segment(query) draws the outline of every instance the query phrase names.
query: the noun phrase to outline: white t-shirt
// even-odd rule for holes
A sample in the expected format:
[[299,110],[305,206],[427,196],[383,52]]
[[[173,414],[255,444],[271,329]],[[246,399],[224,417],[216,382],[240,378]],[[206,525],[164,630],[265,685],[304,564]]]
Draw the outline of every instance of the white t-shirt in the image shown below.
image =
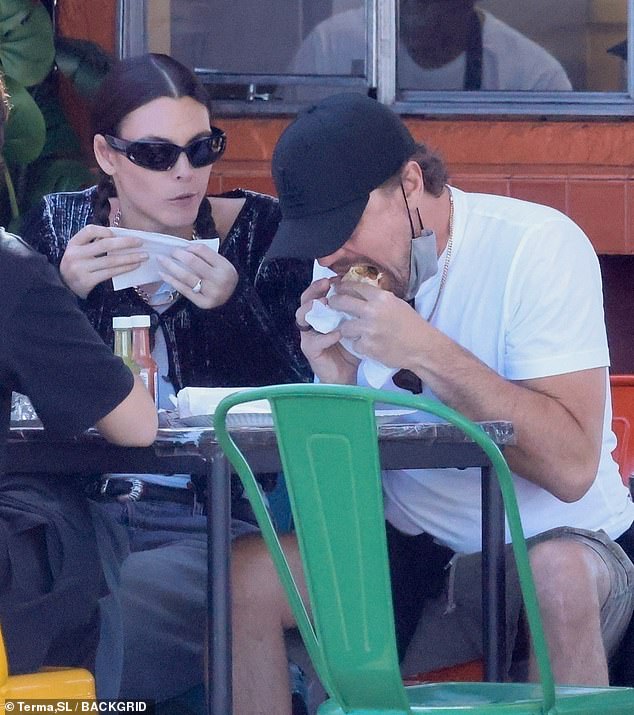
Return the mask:
[[[542,47],[485,11],[482,35],[483,53],[481,90],[552,91],[571,91],[571,84],[561,64]],[[355,8],[332,16],[317,25],[302,43],[288,70],[292,73],[341,74],[350,76],[352,66],[365,66],[366,50],[366,28],[364,8]],[[443,67],[435,69],[422,69],[411,57],[403,45],[399,43],[397,59],[398,86],[403,89],[436,90],[463,90],[466,61],[464,53]],[[308,99],[315,97],[315,89],[288,88],[289,98]],[[294,90],[296,97],[289,97]]]
[[[528,537],[557,526],[573,526],[592,530],[603,529],[614,539],[634,521],[634,506],[611,455],[616,443],[611,427],[608,369],[609,359],[602,304],[602,286],[598,262],[592,245],[578,226],[555,209],[509,198],[454,190],[454,229],[453,250],[443,294],[432,324],[508,380],[526,380],[605,366],[608,398],[605,403],[602,450],[596,481],[581,500],[566,504],[538,486],[516,475],[514,481],[525,533]],[[412,534],[427,532],[455,551],[468,553],[481,550],[481,501],[479,469],[396,470],[383,474],[386,517],[401,531]],[[415,299],[416,310],[423,316],[429,315],[439,289],[441,270],[422,285]],[[384,389],[399,390],[389,380]],[[439,266],[444,265],[444,254],[439,259]],[[433,397],[427,388],[423,394]]]

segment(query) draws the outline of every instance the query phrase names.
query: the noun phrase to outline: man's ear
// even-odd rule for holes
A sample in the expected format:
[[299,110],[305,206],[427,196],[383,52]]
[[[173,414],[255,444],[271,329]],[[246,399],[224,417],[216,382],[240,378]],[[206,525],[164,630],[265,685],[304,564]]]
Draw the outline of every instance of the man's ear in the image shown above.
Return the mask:
[[422,169],[416,161],[410,160],[406,164],[401,173],[401,180],[408,202],[416,202],[424,191],[424,185]]
[[99,134],[96,134],[93,139],[93,149],[96,160],[103,172],[111,176],[115,173],[115,166],[113,162],[115,152],[107,143],[103,135]]

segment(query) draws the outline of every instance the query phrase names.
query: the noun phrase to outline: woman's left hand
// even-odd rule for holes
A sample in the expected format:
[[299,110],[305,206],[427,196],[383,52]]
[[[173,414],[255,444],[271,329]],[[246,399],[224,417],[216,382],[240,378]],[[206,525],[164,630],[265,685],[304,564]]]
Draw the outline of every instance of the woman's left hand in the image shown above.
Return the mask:
[[217,307],[226,303],[233,293],[238,282],[238,274],[233,265],[225,258],[203,244],[194,242],[185,249],[175,249],[170,257],[156,256],[163,270],[160,274],[163,280],[171,285],[184,296],[200,308],[209,309]]

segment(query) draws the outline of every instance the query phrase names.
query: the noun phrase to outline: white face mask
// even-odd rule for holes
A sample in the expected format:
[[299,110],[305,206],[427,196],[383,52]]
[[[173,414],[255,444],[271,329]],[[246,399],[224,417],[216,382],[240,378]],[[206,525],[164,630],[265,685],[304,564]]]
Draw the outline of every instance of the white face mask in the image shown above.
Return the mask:
[[420,227],[420,234],[416,236],[404,188],[401,183],[402,192],[406,207],[412,235],[410,247],[410,270],[407,290],[404,299],[410,302],[416,295],[421,285],[427,280],[436,274],[438,270],[438,258],[435,231],[424,228],[420,214],[417,207],[416,211]]
[[410,301],[415,297],[421,285],[427,280],[436,274],[438,270],[438,262],[436,238],[435,232],[430,229],[423,229],[419,236],[413,236],[411,241],[410,260],[410,271],[408,285],[405,297],[405,300]]

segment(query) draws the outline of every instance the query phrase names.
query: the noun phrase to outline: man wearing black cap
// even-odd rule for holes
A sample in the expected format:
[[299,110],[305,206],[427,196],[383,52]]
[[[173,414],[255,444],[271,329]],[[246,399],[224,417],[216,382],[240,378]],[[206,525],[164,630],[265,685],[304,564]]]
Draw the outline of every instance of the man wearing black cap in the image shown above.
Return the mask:
[[[613,652],[632,615],[634,567],[615,541],[626,534],[634,519],[634,507],[610,454],[614,447],[607,368],[609,363],[598,264],[589,240],[569,218],[550,208],[504,197],[465,193],[447,185],[443,163],[423,145],[417,145],[401,120],[384,105],[361,95],[345,94],[328,98],[299,116],[281,135],[272,160],[283,218],[268,255],[317,259],[316,279],[305,292],[296,315],[304,352],[321,382],[369,384],[397,391],[409,375],[410,384],[476,420],[512,420],[517,443],[506,451],[519,502],[556,679],[559,683],[607,684],[607,658]],[[417,629],[402,662],[404,673],[426,671],[481,656],[479,599],[480,487],[476,471],[447,469],[388,472],[383,482],[392,567],[399,646],[404,653],[413,629]],[[289,713],[282,631],[294,624],[262,542],[251,539],[236,544],[234,562],[236,713]],[[313,300],[352,316],[329,333],[313,329]],[[370,265],[381,275],[379,286],[344,282],[339,279],[357,264]],[[510,573],[509,643],[514,643],[520,603],[516,577]],[[403,570],[408,580],[420,579],[416,611],[407,599]],[[380,384],[368,368],[370,359],[386,368]],[[285,544],[293,566],[301,573],[293,538]],[[412,553],[419,572],[403,566],[403,553]],[[444,567],[450,562],[449,591],[441,594]],[[535,663],[529,663],[529,677],[536,677]]]

